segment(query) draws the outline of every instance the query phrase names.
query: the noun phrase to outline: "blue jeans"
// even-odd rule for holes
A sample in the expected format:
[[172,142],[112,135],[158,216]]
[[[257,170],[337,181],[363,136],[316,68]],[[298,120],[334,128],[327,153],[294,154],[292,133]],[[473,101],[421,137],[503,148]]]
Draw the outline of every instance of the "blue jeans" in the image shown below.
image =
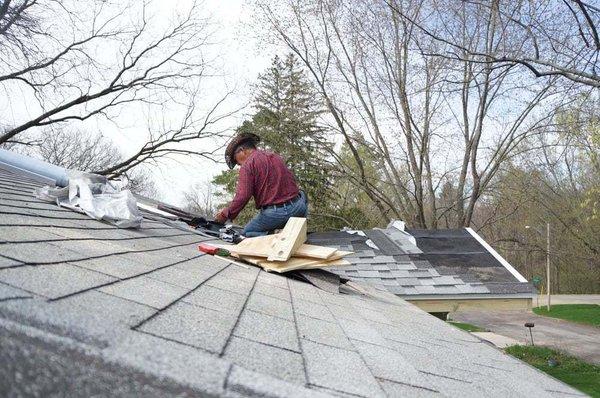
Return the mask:
[[306,217],[308,211],[306,194],[301,191],[300,193],[301,197],[294,203],[275,208],[261,209],[259,213],[246,225],[242,233],[246,237],[250,237],[263,236],[276,229],[283,228],[290,217]]

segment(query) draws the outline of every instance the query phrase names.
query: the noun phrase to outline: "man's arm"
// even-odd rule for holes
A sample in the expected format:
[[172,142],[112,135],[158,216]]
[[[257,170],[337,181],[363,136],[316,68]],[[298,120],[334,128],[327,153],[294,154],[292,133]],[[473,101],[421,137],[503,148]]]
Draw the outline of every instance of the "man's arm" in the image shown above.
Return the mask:
[[234,220],[249,201],[253,194],[253,177],[248,167],[241,167],[240,169],[238,181],[234,198],[227,208],[220,211],[215,217],[216,221],[223,222],[227,220]]

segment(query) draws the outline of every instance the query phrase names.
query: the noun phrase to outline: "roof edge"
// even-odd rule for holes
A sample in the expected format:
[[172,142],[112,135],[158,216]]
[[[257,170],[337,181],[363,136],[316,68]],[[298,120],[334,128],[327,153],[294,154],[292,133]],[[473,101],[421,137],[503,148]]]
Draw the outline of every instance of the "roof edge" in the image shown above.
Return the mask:
[[536,295],[532,293],[503,294],[475,294],[461,293],[463,294],[447,295],[396,295],[403,299],[408,301],[429,300],[433,300],[437,299],[442,300],[465,300],[488,299],[533,299]]
[[525,278],[507,261],[498,253],[479,235],[470,227],[466,227],[465,229],[483,246],[514,276],[521,282],[528,282],[526,278]]

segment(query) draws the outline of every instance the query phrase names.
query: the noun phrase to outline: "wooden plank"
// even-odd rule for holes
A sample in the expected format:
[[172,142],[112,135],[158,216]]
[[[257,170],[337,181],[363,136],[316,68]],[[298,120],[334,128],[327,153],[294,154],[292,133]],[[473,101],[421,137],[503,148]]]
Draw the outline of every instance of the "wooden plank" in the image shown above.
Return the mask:
[[246,269],[249,269],[249,267],[245,264],[235,261],[230,258],[224,257],[218,255],[214,255],[213,257],[233,264]]
[[278,234],[271,252],[268,257],[268,261],[287,261],[306,240],[307,223],[306,218],[291,217],[280,234]]
[[260,261],[259,265],[268,271],[280,273],[302,269],[310,269],[323,268],[329,266],[349,265],[350,263],[343,259],[339,259],[327,261],[319,260],[296,259],[301,261],[292,261],[297,260],[293,258],[285,262],[278,262]]
[[304,257],[324,259],[328,259],[332,257],[337,250],[336,248],[325,247],[321,246],[306,244],[302,244],[296,251],[294,255],[296,257]]
[[295,257],[291,258],[287,261],[283,262],[274,262],[266,260],[262,257],[244,256],[240,256],[240,258],[251,263],[259,266],[268,271],[272,271],[280,273],[300,269],[310,269],[321,268],[329,266],[337,266],[350,265],[349,261],[341,259],[343,256],[348,254],[350,252],[341,252],[335,254],[335,258],[326,260],[318,259],[299,258]]
[[[236,245],[226,245],[212,244],[215,246],[225,248],[231,252],[241,255],[251,256],[268,257],[278,237],[278,234],[274,235],[269,235],[261,237],[247,238]],[[296,257],[303,257],[323,259],[327,259],[333,256],[337,249],[333,248],[307,244],[302,244],[296,251],[293,256]]]

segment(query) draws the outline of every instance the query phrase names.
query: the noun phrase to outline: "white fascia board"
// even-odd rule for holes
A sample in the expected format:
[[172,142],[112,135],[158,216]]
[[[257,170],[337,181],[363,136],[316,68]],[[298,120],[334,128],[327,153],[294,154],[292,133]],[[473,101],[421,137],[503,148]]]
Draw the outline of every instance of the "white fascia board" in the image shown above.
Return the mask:
[[467,227],[466,230],[483,246],[514,276],[521,282],[527,282],[526,278],[525,278],[497,252],[481,237],[471,228]]

